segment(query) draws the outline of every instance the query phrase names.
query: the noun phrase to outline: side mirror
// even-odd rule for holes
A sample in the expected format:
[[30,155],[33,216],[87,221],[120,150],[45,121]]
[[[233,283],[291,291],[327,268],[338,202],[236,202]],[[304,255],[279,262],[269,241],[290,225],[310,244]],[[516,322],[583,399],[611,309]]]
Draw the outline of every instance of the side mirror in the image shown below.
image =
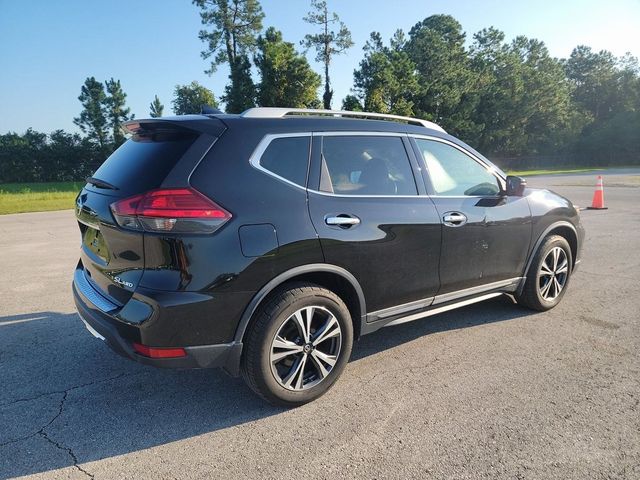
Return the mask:
[[506,196],[523,196],[527,183],[525,179],[517,176],[507,176],[506,181]]

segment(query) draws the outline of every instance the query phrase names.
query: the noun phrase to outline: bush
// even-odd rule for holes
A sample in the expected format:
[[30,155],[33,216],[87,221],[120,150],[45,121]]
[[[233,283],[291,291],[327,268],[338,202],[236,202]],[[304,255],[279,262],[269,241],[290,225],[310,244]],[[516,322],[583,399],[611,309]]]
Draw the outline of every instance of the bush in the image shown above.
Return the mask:
[[111,152],[111,148],[101,150],[98,146],[76,134],[67,133],[62,130],[57,130],[49,135],[29,129],[22,135],[11,132],[0,136],[0,183],[72,181],[85,179],[102,163]]

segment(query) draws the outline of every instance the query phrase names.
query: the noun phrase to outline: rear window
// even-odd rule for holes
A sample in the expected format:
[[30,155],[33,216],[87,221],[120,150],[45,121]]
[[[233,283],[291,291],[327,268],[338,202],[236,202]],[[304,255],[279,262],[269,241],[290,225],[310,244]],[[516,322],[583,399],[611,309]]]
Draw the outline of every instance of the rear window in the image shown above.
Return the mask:
[[310,136],[297,136],[293,137],[274,138],[268,146],[260,159],[260,164],[264,169],[268,170],[278,176],[303,187],[306,185],[306,181],[310,148]]
[[146,136],[134,136],[117,149],[97,170],[92,176],[97,179],[110,183],[123,192],[138,193],[156,188],[160,185],[174,166],[196,139],[196,135],[175,134],[155,135]]

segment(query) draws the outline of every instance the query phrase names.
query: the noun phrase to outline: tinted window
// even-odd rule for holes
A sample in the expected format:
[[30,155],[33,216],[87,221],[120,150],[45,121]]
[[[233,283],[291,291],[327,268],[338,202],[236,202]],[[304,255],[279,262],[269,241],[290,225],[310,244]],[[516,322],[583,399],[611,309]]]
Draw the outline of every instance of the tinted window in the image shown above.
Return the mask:
[[493,195],[498,194],[500,190],[497,178],[482,165],[458,149],[441,142],[419,139],[415,140],[424,158],[432,185],[437,195],[457,196]]
[[306,136],[294,137],[277,138],[271,141],[260,160],[260,165],[271,172],[296,184],[305,187],[306,183],[310,145],[310,137]]
[[167,135],[135,136],[128,140],[113,153],[96,171],[92,176],[116,186],[120,191],[138,193],[150,190],[158,187],[178,161],[192,144],[196,137],[183,135],[165,134]]
[[323,163],[321,189],[333,193],[351,195],[418,195],[410,163],[401,138],[392,136],[324,136],[323,141]]

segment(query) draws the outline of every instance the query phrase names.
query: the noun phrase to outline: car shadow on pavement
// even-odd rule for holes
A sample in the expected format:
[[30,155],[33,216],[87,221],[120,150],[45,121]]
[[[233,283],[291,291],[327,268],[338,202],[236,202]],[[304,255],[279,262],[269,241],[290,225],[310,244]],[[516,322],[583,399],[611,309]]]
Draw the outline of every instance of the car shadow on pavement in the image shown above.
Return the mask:
[[[85,463],[141,450],[280,414],[285,410],[270,406],[254,395],[239,379],[230,377],[218,370],[165,370],[144,366],[120,357],[86,332],[77,315],[50,312],[0,317],[0,406],[0,478],[25,475],[74,466],[80,470]],[[355,346],[352,357],[354,361],[431,333],[468,327],[525,316],[529,312],[501,299],[384,330],[362,338]]]

